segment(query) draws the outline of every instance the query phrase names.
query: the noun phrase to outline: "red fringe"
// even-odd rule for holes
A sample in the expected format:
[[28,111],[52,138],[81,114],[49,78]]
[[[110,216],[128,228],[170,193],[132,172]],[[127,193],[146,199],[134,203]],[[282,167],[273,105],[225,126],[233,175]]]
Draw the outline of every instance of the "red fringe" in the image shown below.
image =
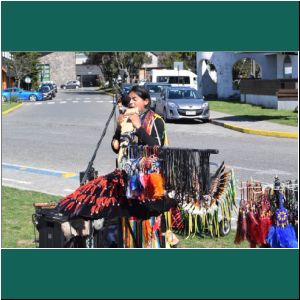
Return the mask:
[[243,241],[247,239],[247,223],[245,213],[241,210],[240,210],[238,218],[238,221],[236,234],[234,242],[235,244],[239,244]]
[[253,212],[248,212],[247,217],[248,232],[247,230],[248,242],[249,240],[251,248],[254,247],[255,249],[256,245],[257,244],[261,244],[261,238],[259,225],[257,221]]
[[268,234],[269,230],[272,225],[272,218],[269,216],[265,217],[261,217],[259,222],[261,235],[261,244],[267,244],[266,238]]

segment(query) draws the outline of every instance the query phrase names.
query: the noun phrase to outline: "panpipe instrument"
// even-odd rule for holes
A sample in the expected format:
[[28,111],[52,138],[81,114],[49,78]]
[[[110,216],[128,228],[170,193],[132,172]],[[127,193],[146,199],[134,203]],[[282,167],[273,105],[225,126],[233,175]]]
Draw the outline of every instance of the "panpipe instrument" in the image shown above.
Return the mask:
[[[121,138],[119,147],[118,160],[118,164],[119,164],[124,154],[125,148],[128,147],[133,138],[133,134],[135,129],[132,123],[129,119],[129,117],[135,114],[139,115],[138,109],[136,108],[129,108],[124,111],[122,111],[124,118],[120,125],[121,127]],[[121,111],[120,106],[119,109]]]

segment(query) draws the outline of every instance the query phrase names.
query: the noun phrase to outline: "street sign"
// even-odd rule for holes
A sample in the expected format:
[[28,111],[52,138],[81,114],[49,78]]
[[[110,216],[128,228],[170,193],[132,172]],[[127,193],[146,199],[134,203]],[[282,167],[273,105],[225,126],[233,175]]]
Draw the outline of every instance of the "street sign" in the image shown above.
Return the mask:
[[174,69],[180,71],[178,70],[183,70],[183,62],[174,62]]
[[31,78],[28,76],[26,76],[25,79],[25,83],[29,84],[30,82],[31,84]]

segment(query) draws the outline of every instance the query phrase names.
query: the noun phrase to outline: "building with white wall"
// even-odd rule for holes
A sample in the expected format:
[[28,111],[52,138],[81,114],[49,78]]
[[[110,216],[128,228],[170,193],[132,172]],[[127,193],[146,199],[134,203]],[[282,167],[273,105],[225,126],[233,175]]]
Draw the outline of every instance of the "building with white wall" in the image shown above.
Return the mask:
[[[198,90],[202,96],[210,95],[214,95],[219,99],[224,99],[240,97],[242,101],[249,103],[270,107],[279,108],[277,94],[281,90],[286,89],[285,93],[281,92],[282,95],[289,95],[288,99],[295,103],[288,107],[294,107],[298,101],[298,52],[197,52],[197,63],[198,85]],[[251,59],[258,65],[260,70],[259,79],[253,79],[256,81],[260,80],[258,84],[250,83],[245,83],[250,79],[242,79],[240,90],[236,89],[233,83],[233,67],[235,63],[245,58]],[[215,67],[214,70],[215,74],[203,67],[207,61]],[[249,89],[251,85],[252,89]]]

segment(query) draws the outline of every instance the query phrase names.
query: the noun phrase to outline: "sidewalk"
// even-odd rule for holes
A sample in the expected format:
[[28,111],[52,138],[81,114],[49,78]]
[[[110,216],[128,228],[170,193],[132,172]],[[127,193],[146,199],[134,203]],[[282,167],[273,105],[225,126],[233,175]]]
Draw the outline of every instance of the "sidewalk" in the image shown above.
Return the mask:
[[291,126],[278,124],[265,121],[256,121],[250,120],[240,116],[235,116],[223,113],[222,112],[210,111],[210,118],[212,124],[222,126],[227,128],[245,133],[252,134],[268,136],[287,138],[298,138],[298,127]]

